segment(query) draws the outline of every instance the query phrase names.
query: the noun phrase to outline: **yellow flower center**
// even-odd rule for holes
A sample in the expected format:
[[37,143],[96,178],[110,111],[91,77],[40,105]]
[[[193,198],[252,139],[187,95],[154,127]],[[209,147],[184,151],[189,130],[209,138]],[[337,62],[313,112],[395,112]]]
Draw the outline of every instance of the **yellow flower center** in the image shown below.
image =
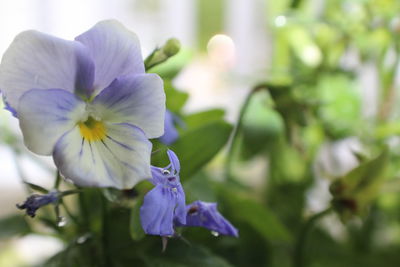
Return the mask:
[[90,117],[84,122],[80,122],[78,123],[82,137],[86,140],[90,142],[93,141],[98,141],[103,140],[106,136],[106,129],[103,122],[95,120],[94,118]]

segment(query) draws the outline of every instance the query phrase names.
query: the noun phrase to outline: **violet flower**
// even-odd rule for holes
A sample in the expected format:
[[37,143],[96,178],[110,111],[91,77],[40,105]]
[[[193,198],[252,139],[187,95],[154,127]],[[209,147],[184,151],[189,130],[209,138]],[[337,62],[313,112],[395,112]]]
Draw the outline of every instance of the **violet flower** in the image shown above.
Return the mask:
[[74,41],[68,41],[35,31],[26,31],[17,36],[3,56],[0,68],[0,87],[10,109],[17,114],[26,146],[33,152],[40,155],[52,155],[61,174],[81,186],[115,187],[121,189],[131,189],[137,182],[151,177],[150,160],[152,144],[147,139],[162,136],[164,129],[165,95],[161,78],[155,74],[146,74],[137,37],[117,21],[110,20],[100,22],[86,32],[76,37]]
[[59,199],[59,194],[56,190],[52,192],[48,192],[50,193],[44,195],[34,194],[28,197],[26,201],[22,204],[17,204],[17,208],[22,209],[20,210],[26,209],[26,214],[33,218],[36,214],[36,211],[43,206],[53,203],[57,202]]
[[146,234],[165,236],[174,236],[174,220],[182,224],[186,224],[185,195],[179,178],[180,164],[176,155],[173,151],[169,150],[167,151],[170,162],[168,166],[164,168],[152,167],[152,173],[153,177],[150,181],[156,186],[145,195],[143,204],[140,211],[141,224]]
[[203,227],[208,229],[218,234],[231,236],[238,237],[238,230],[226,219],[218,212],[217,207],[217,203],[211,203],[199,201],[196,201],[186,206],[186,222],[187,223],[183,224],[178,221],[174,222],[176,226],[182,226],[189,227],[187,226]]
[[159,141],[166,145],[170,145],[172,144],[178,139],[179,135],[177,130],[175,126],[176,118],[176,117],[172,112],[167,109],[165,113],[164,131],[164,135],[159,138]]

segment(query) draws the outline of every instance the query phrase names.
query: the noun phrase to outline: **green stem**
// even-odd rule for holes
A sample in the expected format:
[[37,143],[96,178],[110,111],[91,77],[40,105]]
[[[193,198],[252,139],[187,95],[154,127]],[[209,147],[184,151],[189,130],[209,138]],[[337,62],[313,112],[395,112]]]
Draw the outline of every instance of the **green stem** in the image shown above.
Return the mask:
[[315,214],[308,219],[303,226],[297,239],[295,246],[295,250],[293,256],[293,267],[302,267],[306,266],[304,258],[304,251],[305,253],[307,239],[316,222],[323,217],[328,214],[332,211],[331,207],[328,208],[320,212]]
[[56,177],[54,187],[54,189],[58,190],[59,187],[61,182],[61,176],[59,172],[57,170]]
[[108,248],[108,242],[109,244],[108,235],[108,203],[107,199],[103,196],[101,196],[102,202],[101,204],[102,208],[102,246],[105,266],[110,267],[113,265],[109,254],[111,252]]
[[76,216],[72,214],[72,213],[69,209],[67,205],[62,201],[61,204],[68,216],[76,225],[79,225],[79,222]]
[[262,89],[266,89],[268,87],[264,84],[260,84],[260,85],[255,86],[248,94],[241,108],[236,126],[233,131],[231,142],[229,147],[228,150],[227,158],[225,166],[225,172],[227,180],[231,180],[232,178],[232,166],[234,158],[236,144],[238,140],[239,132],[240,134],[243,124],[243,119],[249,105],[251,99],[253,95],[257,92]]

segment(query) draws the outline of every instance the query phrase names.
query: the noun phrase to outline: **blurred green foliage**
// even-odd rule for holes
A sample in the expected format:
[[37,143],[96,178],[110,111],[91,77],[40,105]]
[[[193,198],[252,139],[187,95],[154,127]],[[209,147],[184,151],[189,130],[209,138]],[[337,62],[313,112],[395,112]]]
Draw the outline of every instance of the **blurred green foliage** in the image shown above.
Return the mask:
[[[397,266],[400,260],[400,184],[398,180],[400,157],[399,135],[400,131],[396,76],[399,60],[400,2],[396,0],[325,0],[318,9],[313,0],[267,1],[265,29],[273,35],[273,58],[262,83],[254,87],[241,109],[241,114],[235,128],[224,120],[225,110],[214,109],[188,114],[183,109],[189,95],[173,86],[173,79],[191,58],[191,54],[185,50],[165,63],[150,69],[164,77],[168,108],[183,121],[178,126],[180,139],[171,146],[181,160],[181,178],[188,200],[217,201],[220,210],[239,230],[240,238],[216,237],[204,229],[179,229],[181,237],[169,239],[167,250],[163,253],[160,237],[145,236],[140,227],[139,210],[141,199],[152,186],[147,182],[140,183],[132,192],[118,192],[87,189],[72,200],[78,208],[71,212],[78,220],[64,228],[56,227],[51,209],[43,210],[38,220],[52,229],[52,234],[61,237],[66,248],[41,266],[238,266],[270,266],[275,267],[298,266],[343,266],[384,267]],[[199,43],[202,48],[211,36],[222,29],[223,1],[205,1],[199,1]],[[344,163],[316,172],[324,145],[334,146],[350,138],[356,139],[362,151],[352,150],[356,166]],[[375,71],[378,79],[377,111],[364,114],[363,110],[370,110],[363,98],[365,89],[360,84],[361,69],[366,66]],[[4,239],[30,232],[30,221],[14,216],[0,221],[0,238]],[[260,157],[268,165],[260,183],[254,186],[236,170]],[[312,189],[325,196],[318,200],[330,215],[323,225],[318,219],[320,214],[311,214],[308,202]],[[167,166],[166,146],[153,139],[154,149],[152,164],[156,166]],[[332,149],[326,152],[329,157],[343,157]],[[330,184],[330,189],[315,187],[321,181]],[[227,145],[228,153],[221,153]]]

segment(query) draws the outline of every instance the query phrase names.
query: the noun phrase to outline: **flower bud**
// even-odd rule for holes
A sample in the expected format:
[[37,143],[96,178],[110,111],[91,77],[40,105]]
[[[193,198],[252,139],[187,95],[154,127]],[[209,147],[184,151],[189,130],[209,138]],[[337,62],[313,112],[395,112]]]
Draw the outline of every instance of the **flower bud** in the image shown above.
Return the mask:
[[170,38],[165,44],[162,49],[166,57],[171,57],[175,55],[180,51],[181,45],[178,39],[174,38]]

